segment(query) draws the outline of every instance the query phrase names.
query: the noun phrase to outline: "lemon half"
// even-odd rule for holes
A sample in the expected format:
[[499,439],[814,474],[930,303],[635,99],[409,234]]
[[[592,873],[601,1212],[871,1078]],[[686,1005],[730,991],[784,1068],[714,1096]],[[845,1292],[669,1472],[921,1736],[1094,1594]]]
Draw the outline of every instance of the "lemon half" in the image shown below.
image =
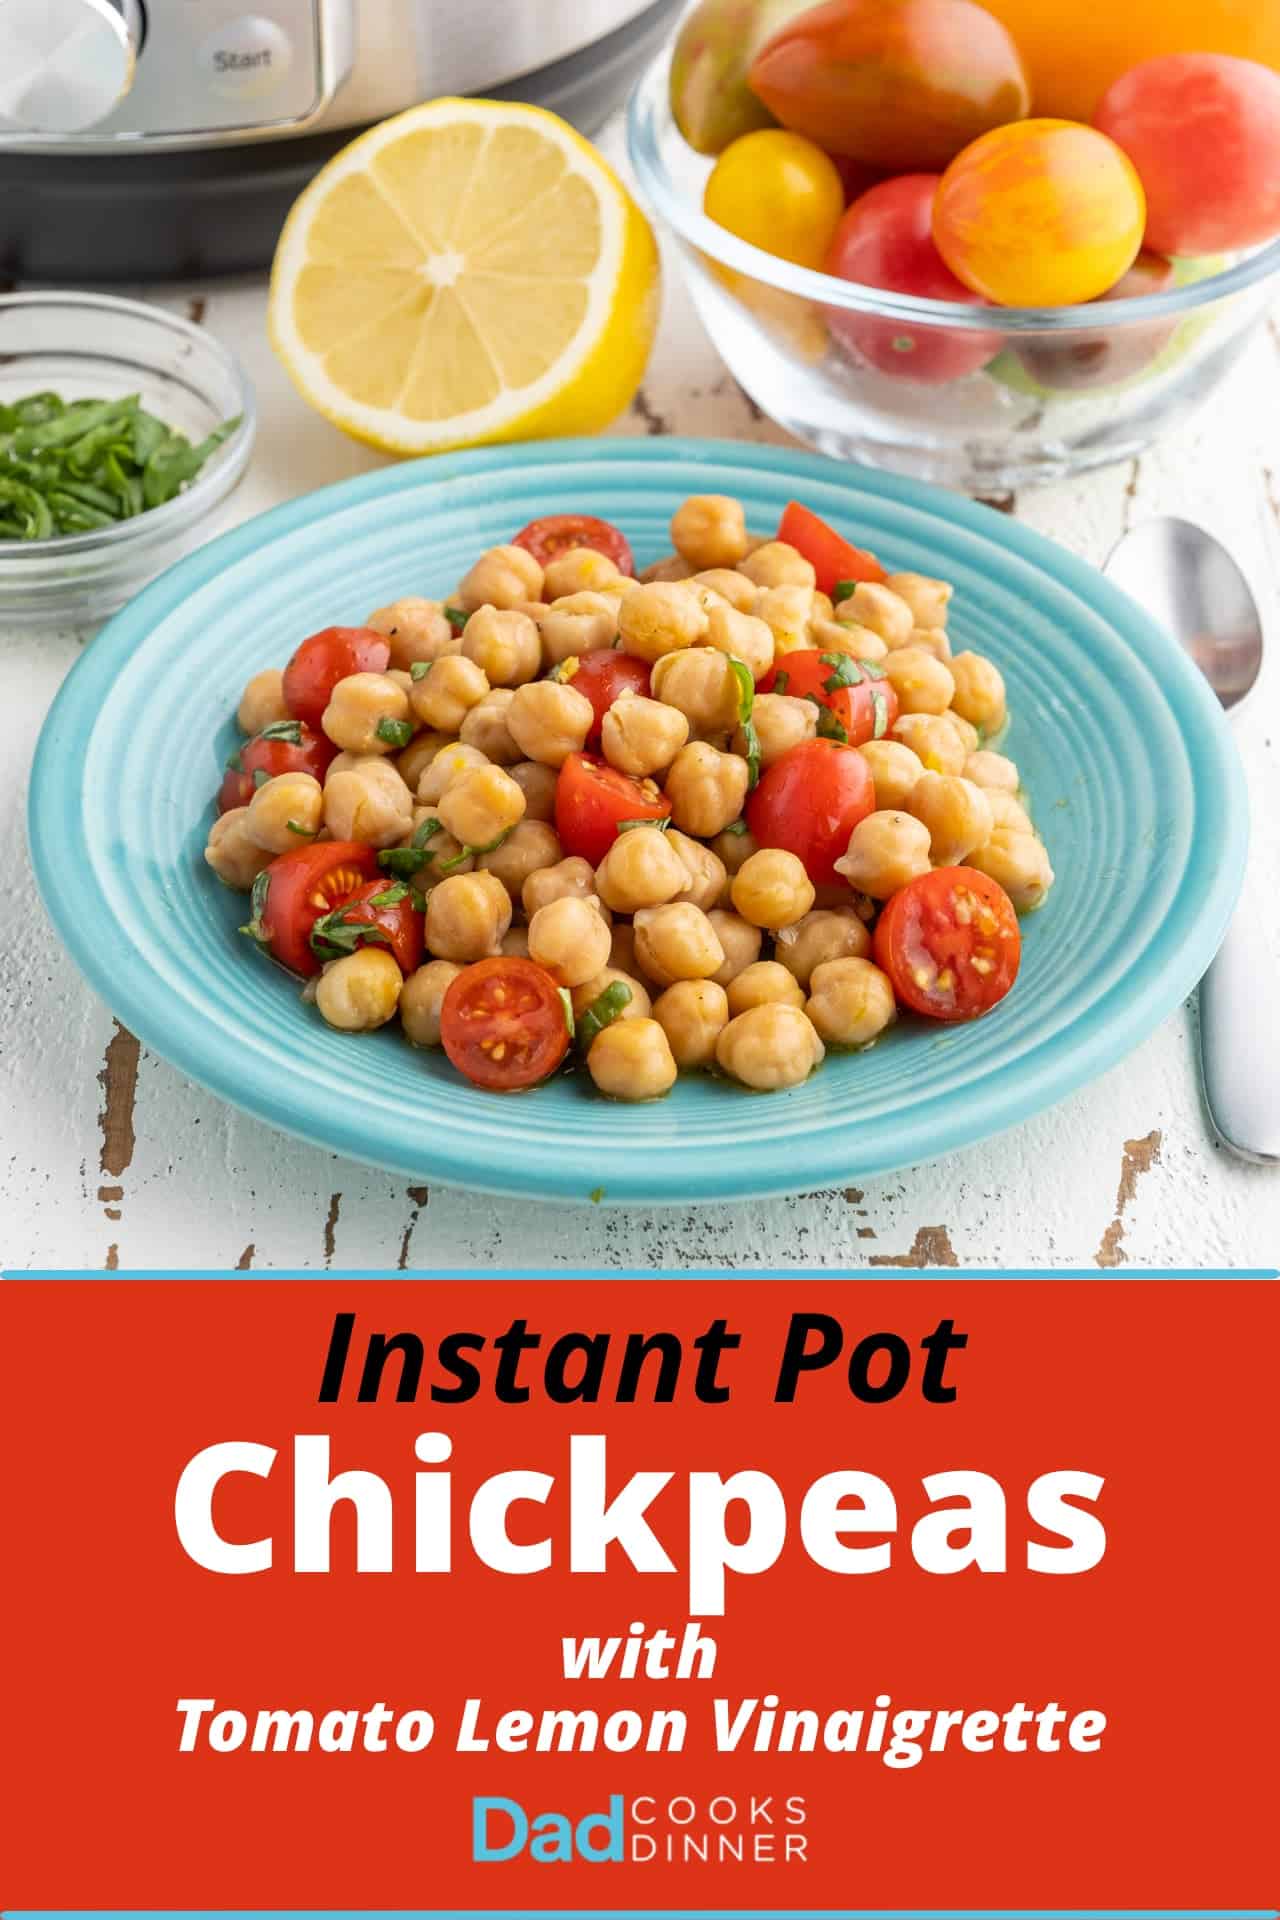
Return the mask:
[[291,209],[273,263],[267,321],[272,342],[302,398],[347,432],[388,452],[418,454],[496,441],[598,431],[630,404],[642,376],[657,321],[659,272],[656,242],[642,214],[600,155],[559,117],[528,105],[443,98],[398,115],[357,138],[324,167]]

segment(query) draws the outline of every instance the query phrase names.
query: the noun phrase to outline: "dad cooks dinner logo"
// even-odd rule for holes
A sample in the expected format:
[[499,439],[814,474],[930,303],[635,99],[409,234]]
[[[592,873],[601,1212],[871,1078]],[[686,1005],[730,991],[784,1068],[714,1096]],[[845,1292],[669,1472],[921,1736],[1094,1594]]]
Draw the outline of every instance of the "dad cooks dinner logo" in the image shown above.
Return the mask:
[[471,1858],[478,1863],[506,1863],[523,1857],[535,1863],[578,1862],[604,1864],[701,1861],[794,1864],[807,1861],[807,1807],[803,1796],[713,1794],[706,1798],[680,1794],[665,1797],[611,1793],[600,1810],[534,1812],[508,1796],[475,1796],[471,1804]]

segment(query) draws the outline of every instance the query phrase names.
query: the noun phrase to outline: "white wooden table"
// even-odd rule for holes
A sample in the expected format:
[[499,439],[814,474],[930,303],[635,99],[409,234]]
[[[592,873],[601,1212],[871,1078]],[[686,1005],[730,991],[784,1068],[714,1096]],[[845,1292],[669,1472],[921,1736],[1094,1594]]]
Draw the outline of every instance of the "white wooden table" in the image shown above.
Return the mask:
[[[511,1204],[455,1189],[408,1187],[388,1175],[298,1144],[225,1106],[135,1043],[82,982],[47,925],[30,878],[22,810],[31,755],[48,705],[88,635],[0,632],[0,869],[11,881],[0,964],[0,1263],[11,1268],[598,1266],[1064,1266],[1271,1265],[1280,1247],[1280,1171],[1246,1167],[1211,1143],[1198,1094],[1193,1002],[1101,1081],[1008,1135],[911,1172],[792,1200],[652,1212]],[[1280,1018],[1280,739],[1276,727],[1280,651],[1280,320],[1274,320],[1219,401],[1189,430],[1136,463],[1006,502],[1020,519],[1100,563],[1123,529],[1149,514],[1174,511],[1203,521],[1236,549],[1267,605],[1273,628],[1267,681],[1239,726],[1256,821],[1251,882],[1268,900],[1274,971],[1258,988],[1257,1018]],[[222,514],[224,527],[298,493],[379,466],[381,457],[347,440],[297,401],[265,342],[262,283],[163,289],[153,297],[209,326],[244,359],[257,386],[262,416],[252,469]],[[646,382],[619,434],[687,433],[784,443],[722,369],[671,269],[663,323]]]

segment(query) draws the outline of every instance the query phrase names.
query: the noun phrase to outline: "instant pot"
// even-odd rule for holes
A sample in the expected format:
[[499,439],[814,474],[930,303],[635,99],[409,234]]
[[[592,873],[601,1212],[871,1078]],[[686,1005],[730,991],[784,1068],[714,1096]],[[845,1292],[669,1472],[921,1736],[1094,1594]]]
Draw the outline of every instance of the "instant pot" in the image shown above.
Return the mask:
[[316,169],[360,128],[430,97],[468,93],[525,100],[551,108],[590,133],[620,101],[678,12],[682,0],[248,0],[62,0],[0,0],[0,273],[11,279],[89,282],[184,277],[259,269],[268,262],[287,208]]

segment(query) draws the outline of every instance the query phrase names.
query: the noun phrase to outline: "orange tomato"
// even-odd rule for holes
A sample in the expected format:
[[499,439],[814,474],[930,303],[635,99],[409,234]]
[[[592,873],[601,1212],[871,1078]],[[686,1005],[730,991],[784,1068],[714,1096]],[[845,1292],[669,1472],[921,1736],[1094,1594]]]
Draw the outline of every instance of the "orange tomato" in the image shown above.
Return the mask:
[[1011,307],[1058,307],[1090,301],[1106,293],[1132,266],[1142,245],[1146,211],[1145,195],[1136,169],[1115,143],[1094,129],[1071,122],[1041,119],[1017,123],[984,134],[956,158],[943,176],[934,204],[933,238],[948,267],[966,286],[996,305]]

